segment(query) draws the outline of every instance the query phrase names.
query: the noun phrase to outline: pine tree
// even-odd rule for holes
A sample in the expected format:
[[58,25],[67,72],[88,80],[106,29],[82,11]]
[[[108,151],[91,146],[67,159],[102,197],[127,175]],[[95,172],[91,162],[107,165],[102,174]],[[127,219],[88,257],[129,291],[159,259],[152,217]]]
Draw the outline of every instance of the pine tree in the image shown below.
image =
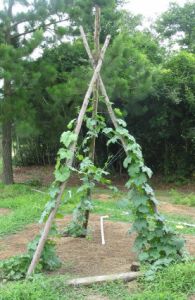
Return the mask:
[[0,120],[2,124],[2,146],[3,168],[3,182],[6,184],[13,184],[12,155],[12,131],[14,126],[14,122],[17,117],[25,111],[28,92],[25,88],[25,68],[30,55],[43,41],[45,32],[49,29],[56,29],[59,23],[67,19],[67,15],[65,13],[66,1],[56,0],[36,0],[32,1],[24,0],[3,0],[4,9],[0,11],[0,55],[1,59],[0,64],[0,79],[3,80],[3,87],[1,90],[1,108]]

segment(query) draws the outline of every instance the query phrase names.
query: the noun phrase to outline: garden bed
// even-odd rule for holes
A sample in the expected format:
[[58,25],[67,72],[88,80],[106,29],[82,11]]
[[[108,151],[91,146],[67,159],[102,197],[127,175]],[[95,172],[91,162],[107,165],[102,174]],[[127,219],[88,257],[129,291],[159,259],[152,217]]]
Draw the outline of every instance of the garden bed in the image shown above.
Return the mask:
[[[57,252],[63,264],[61,268],[57,271],[51,274],[64,274],[68,273],[75,276],[89,276],[125,272],[131,271],[130,270],[131,263],[136,260],[136,255],[133,251],[134,236],[128,234],[129,224],[121,222],[112,222],[108,220],[105,221],[105,233],[106,245],[101,246],[100,226],[99,224],[100,216],[95,215],[91,215],[89,225],[90,233],[88,239],[79,238],[65,237],[57,238]],[[30,240],[32,240],[39,230],[39,225],[28,225],[24,230],[17,233],[17,234],[6,236],[0,240],[0,259],[4,259],[25,252],[26,246]],[[185,235],[187,242],[187,246],[191,254],[195,255],[195,236]],[[72,216],[68,216],[62,220],[57,221],[58,226],[61,231],[70,220]]]

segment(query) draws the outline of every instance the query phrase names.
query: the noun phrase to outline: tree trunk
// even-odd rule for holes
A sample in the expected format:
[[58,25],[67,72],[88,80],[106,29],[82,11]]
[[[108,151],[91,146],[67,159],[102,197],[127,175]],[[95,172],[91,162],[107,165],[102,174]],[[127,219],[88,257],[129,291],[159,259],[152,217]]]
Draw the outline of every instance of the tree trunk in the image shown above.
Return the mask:
[[[6,104],[10,102],[11,90],[11,81],[8,79],[4,78],[4,102],[5,108],[2,123],[2,148],[3,170],[3,181],[6,185],[13,184],[13,179],[12,158],[12,121],[11,121],[9,105],[8,104],[8,109],[7,111]],[[12,12],[15,0],[9,0],[8,3],[8,8],[7,12],[8,18],[7,28],[5,33],[5,43],[9,45],[12,45],[11,40],[11,32]]]
[[8,185],[9,184],[13,184],[13,178],[12,159],[12,134],[11,121],[7,120],[2,122],[2,149],[3,167],[3,182]]

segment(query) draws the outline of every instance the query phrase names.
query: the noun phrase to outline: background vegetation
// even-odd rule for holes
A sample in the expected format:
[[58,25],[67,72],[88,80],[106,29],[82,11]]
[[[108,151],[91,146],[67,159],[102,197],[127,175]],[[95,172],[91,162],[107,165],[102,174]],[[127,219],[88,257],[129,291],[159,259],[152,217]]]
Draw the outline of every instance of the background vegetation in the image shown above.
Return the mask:
[[[2,135],[6,119],[11,123],[14,158],[15,165],[54,164],[59,142],[59,137],[68,122],[76,116],[86,90],[88,82],[92,72],[77,27],[80,23],[88,33],[88,37],[92,47],[93,33],[93,20],[92,7],[96,4],[100,5],[102,11],[101,42],[107,33],[111,33],[112,37],[111,44],[107,53],[102,74],[111,100],[123,113],[130,131],[142,146],[146,162],[155,172],[164,175],[167,181],[173,181],[178,180],[185,183],[186,178],[194,178],[195,156],[195,76],[194,18],[189,16],[195,14],[195,5],[193,1],[186,3],[182,8],[177,4],[171,4],[169,10],[160,17],[153,26],[152,30],[140,28],[142,18],[116,8],[122,1],[117,0],[87,1],[73,0],[71,6],[65,1],[46,1],[48,6],[44,6],[44,1],[39,0],[29,13],[19,13],[8,16],[8,7],[1,11],[0,24],[1,28],[9,28],[11,37],[18,36],[8,47],[2,34],[0,41],[0,52],[2,58],[0,64],[0,77],[10,84],[10,95],[6,94],[5,86],[0,90],[1,96],[5,101],[0,101],[0,118],[2,125]],[[101,136],[97,145],[96,160],[100,163],[106,159],[108,148],[102,153],[102,144],[105,138]],[[28,24],[25,28],[26,32],[33,31],[26,41],[26,35],[21,36],[18,25],[11,29],[12,24],[23,24],[24,20]],[[120,158],[112,166],[112,172],[122,171],[122,164]],[[60,15],[59,23],[55,24],[54,19],[46,13],[48,8],[54,14]],[[37,47],[43,54],[38,58],[32,53]],[[118,149],[114,146],[109,148],[109,152],[116,153]],[[105,107],[100,104],[99,111],[106,113]],[[60,21],[66,17],[70,21],[61,24]],[[21,5],[27,5],[29,1],[19,1]],[[14,6],[17,1],[7,1]],[[52,25],[48,25],[48,17]],[[19,50],[18,45],[24,50]]]

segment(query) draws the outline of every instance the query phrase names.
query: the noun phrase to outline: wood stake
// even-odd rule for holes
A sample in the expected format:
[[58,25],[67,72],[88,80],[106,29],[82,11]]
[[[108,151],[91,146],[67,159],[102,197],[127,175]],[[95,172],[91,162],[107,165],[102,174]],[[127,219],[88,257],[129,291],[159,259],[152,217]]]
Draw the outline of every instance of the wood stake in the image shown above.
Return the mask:
[[[99,75],[100,89],[102,94],[104,97],[105,103],[107,107],[111,120],[116,130],[118,127],[117,119],[113,110],[112,105],[107,94],[106,89],[103,82],[100,73]],[[85,48],[90,60],[92,66],[95,68],[95,64],[88,42],[84,31],[82,27],[80,27],[80,30],[83,41]],[[125,152],[127,153],[126,146],[127,148],[127,144],[124,138],[120,135],[120,139],[123,146]],[[157,205],[155,203],[154,205],[154,209],[155,213],[158,213]]]
[[[51,226],[56,214],[60,204],[63,193],[66,187],[67,182],[63,182],[60,188],[60,191],[56,199],[56,202],[55,207],[51,212],[46,222],[41,236],[36,250],[28,270],[27,273],[27,277],[31,275],[33,273],[40,258],[45,244],[48,237]],[[89,101],[90,96],[91,96],[94,84],[95,83],[97,79],[102,66],[103,61],[106,50],[109,44],[110,38],[110,36],[107,36],[103,47],[101,51],[98,63],[96,68],[95,68],[93,76],[90,83],[83,102],[77,121],[75,132],[78,137],[83,121],[84,117]],[[70,147],[71,153],[72,151],[72,156],[70,160],[67,161],[67,166],[72,166],[74,155],[76,149],[77,141],[75,141]]]
[[[100,32],[100,9],[96,4],[95,9],[95,16],[94,35],[94,57],[92,58],[94,61],[94,68],[95,68],[98,62],[100,46],[99,42]],[[92,119],[95,119],[97,115],[98,104],[99,96],[99,91],[98,93],[99,87],[99,82],[98,77],[94,85],[93,92],[93,105],[92,103],[93,108],[92,115]],[[95,136],[91,138],[89,157],[93,163],[95,159],[95,150],[96,138]],[[86,233],[87,233],[87,229],[88,225],[90,211],[89,210],[85,210],[84,215],[84,221],[82,225],[82,226]],[[91,199],[91,193],[90,188],[87,192],[89,199]]]
[[[99,56],[99,51],[100,45],[99,41],[100,35],[100,8],[96,5],[95,10],[96,8],[95,20],[94,39],[94,59],[93,57],[94,63],[94,69],[96,65],[97,65]],[[93,94],[93,107],[92,118],[94,119],[96,118],[98,106],[99,94],[98,89],[99,91],[99,80],[98,77],[94,85]],[[91,143],[90,152],[90,156],[93,162],[94,162],[95,156],[95,143],[96,139],[97,138],[93,137]]]

